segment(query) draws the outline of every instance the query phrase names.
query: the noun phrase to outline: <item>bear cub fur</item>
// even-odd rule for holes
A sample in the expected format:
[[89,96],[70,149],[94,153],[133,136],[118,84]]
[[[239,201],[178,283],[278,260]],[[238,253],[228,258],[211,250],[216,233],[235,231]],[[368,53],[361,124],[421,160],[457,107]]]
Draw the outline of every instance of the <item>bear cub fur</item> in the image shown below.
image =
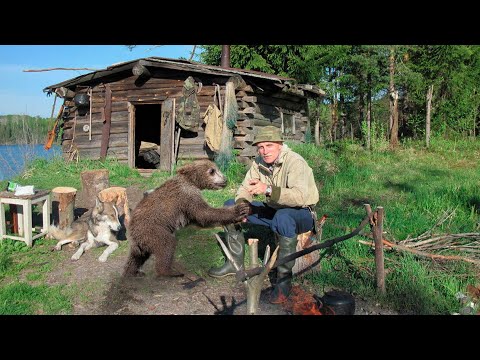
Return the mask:
[[213,208],[202,198],[201,189],[222,189],[228,184],[225,176],[211,160],[199,160],[183,166],[177,170],[177,174],[143,198],[134,209],[128,229],[128,237],[130,244],[129,255],[124,271],[124,276],[132,276],[143,275],[140,269],[147,259],[153,254],[155,258],[155,269],[157,276],[179,276],[171,268],[177,243],[175,231],[190,224],[195,224],[202,227],[224,225],[242,221],[249,213],[249,204],[240,204],[229,207]]

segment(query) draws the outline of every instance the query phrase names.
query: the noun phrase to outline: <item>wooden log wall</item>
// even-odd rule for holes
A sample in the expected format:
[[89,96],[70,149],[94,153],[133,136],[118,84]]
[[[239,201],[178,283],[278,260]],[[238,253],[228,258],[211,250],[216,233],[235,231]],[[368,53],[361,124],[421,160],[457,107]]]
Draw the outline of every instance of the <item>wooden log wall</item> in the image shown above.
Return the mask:
[[[308,124],[306,99],[282,93],[262,94],[256,93],[252,87],[248,86],[236,92],[237,101],[239,108],[239,118],[234,136],[234,148],[240,150],[240,156],[248,158],[256,155],[256,149],[251,145],[256,127],[268,125],[281,126],[281,113],[294,115],[296,132],[293,140],[304,141],[305,130]],[[189,76],[185,73],[185,79],[153,78],[148,79],[138,86],[138,78],[133,76],[110,83],[112,94],[112,105],[110,139],[107,156],[115,156],[120,162],[128,163],[128,136],[129,120],[128,103],[160,103],[165,99],[173,97],[178,98],[182,96],[183,81]],[[105,103],[105,86],[97,85],[92,90],[91,141],[89,137],[89,131],[84,131],[84,125],[90,125],[90,112],[82,116],[73,112],[65,119],[62,140],[62,147],[65,154],[71,147],[73,139],[78,150],[80,158],[100,158],[101,138],[103,123],[103,114]],[[211,154],[205,144],[204,125],[198,129],[197,137],[192,137],[192,133],[183,133],[180,142],[178,158],[185,159],[208,158]],[[202,89],[197,95],[200,106],[200,114],[203,115],[209,105],[213,103],[215,89],[215,85],[203,84]],[[225,85],[221,85],[221,97],[224,105],[225,99]],[[76,92],[87,92],[85,88]]]
[[295,123],[295,134],[290,136],[289,140],[302,142],[305,141],[305,133],[309,125],[307,99],[282,93],[269,93],[259,94],[250,89],[252,91],[242,90],[236,93],[239,110],[239,118],[236,131],[234,135],[234,147],[240,150],[240,157],[247,159],[257,155],[256,147],[252,145],[254,135],[259,127],[271,125],[281,128],[282,123],[282,118],[286,115],[292,116]]

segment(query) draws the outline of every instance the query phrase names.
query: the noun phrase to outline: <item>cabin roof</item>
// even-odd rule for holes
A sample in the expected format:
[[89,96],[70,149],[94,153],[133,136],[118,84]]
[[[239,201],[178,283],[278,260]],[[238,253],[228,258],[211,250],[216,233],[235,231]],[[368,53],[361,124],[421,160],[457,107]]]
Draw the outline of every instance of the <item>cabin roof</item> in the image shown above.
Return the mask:
[[145,66],[169,69],[176,71],[187,71],[229,77],[233,75],[239,75],[246,79],[261,79],[273,82],[281,88],[296,86],[300,92],[298,95],[303,95],[304,91],[310,93],[309,95],[316,97],[326,95],[317,85],[297,84],[295,79],[265,73],[257,71],[233,68],[226,68],[218,66],[208,65],[188,60],[157,57],[148,57],[135,60],[113,64],[104,69],[95,71],[64,81],[60,83],[48,86],[43,89],[44,92],[52,93],[58,88],[63,87],[70,88],[79,85],[86,85],[93,81],[98,81],[102,78],[124,71],[130,70],[138,63]]

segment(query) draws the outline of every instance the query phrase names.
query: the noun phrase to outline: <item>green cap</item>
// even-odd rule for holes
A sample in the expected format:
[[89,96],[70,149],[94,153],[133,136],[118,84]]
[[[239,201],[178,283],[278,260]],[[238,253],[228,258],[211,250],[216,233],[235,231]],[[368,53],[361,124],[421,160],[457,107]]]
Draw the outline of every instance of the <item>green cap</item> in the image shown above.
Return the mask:
[[281,129],[274,126],[264,126],[259,128],[257,133],[254,138],[253,145],[254,145],[261,142],[281,142],[285,141],[282,138]]

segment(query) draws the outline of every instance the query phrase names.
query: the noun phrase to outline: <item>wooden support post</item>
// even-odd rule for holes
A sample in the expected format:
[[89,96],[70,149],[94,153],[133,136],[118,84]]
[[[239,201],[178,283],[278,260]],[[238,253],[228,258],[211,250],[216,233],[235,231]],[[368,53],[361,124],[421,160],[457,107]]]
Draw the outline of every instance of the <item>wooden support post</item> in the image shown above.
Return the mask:
[[160,137],[160,165],[159,169],[163,171],[171,171],[172,167],[172,156],[171,152],[173,148],[171,143],[175,140],[172,135],[172,129],[175,125],[173,115],[175,111],[173,98],[169,98],[164,101],[162,105],[161,114]]
[[[245,286],[247,294],[247,314],[253,315],[257,312],[262,286],[267,274],[269,273],[277,259],[279,248],[278,246],[270,258],[270,247],[267,245],[264,258],[264,267],[256,267],[257,269],[261,269],[256,275],[246,280],[242,280]],[[221,247],[228,259],[233,265],[237,273],[244,269],[244,264],[239,264],[235,261],[230,252],[217,233],[215,236]],[[250,247],[251,266],[258,264],[258,239],[248,239],[248,243]]]
[[105,89],[106,87],[105,94],[105,105],[103,113],[103,120],[102,135],[101,142],[100,159],[103,161],[106,157],[109,145],[110,133],[111,123],[112,101],[112,91],[109,83],[105,85]]
[[82,189],[85,193],[88,204],[84,204],[89,208],[93,208],[95,201],[96,197],[100,191],[109,187],[109,173],[107,169],[100,169],[98,170],[88,170],[81,172]]
[[75,200],[77,189],[70,187],[57,187],[52,190],[52,194],[51,198],[52,202],[52,211],[53,225],[57,226],[60,229],[64,230],[71,226],[74,220],[74,216]]
[[[245,282],[245,286],[247,294],[247,313],[252,315],[256,313],[258,308],[259,301],[261,290],[261,282],[250,282]],[[259,266],[258,257],[258,244],[259,240],[255,238],[248,239],[250,259],[250,268],[253,268]]]
[[10,212],[12,219],[12,232],[15,234],[23,235],[19,233],[18,218],[18,214],[17,205],[11,204],[10,205]]
[[379,289],[382,294],[386,294],[385,283],[384,256],[383,253],[383,219],[384,211],[383,207],[377,207],[376,211],[377,212],[373,213],[369,204],[364,204],[365,209],[368,215],[373,237],[375,244],[375,255],[376,275],[377,289]]
[[250,258],[250,265],[249,267],[251,268],[259,266],[258,257],[258,244],[259,240],[255,238],[250,238],[249,240],[248,238],[248,243],[250,251],[249,250]]
[[[247,315],[255,315],[257,312],[259,304],[262,287],[265,279],[277,258],[279,249],[278,245],[271,258],[270,257],[270,249],[268,245],[265,254],[262,271],[257,275],[244,281],[245,287],[247,294]],[[250,251],[250,267],[253,268],[258,267],[258,239],[248,239],[248,242]]]
[[373,232],[375,244],[375,255],[376,271],[377,287],[382,294],[386,294],[385,283],[384,256],[383,249],[383,223],[384,211],[383,207],[377,207],[376,214],[376,224]]

